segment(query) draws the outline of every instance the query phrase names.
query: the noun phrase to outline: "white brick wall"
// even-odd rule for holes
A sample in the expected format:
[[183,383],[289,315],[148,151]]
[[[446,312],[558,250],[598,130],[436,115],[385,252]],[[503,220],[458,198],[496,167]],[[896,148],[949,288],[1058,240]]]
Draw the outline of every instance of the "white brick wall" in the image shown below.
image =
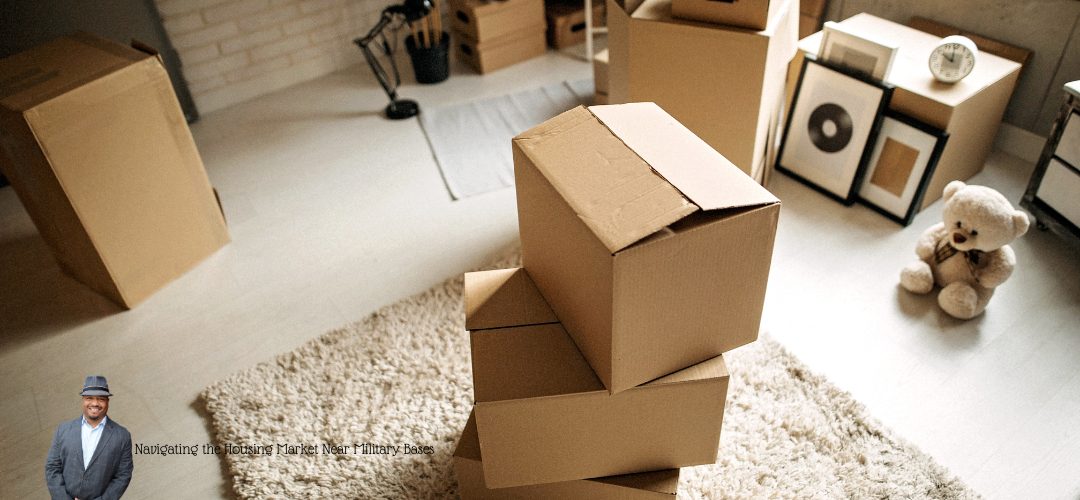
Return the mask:
[[351,40],[364,34],[375,24],[382,9],[401,0],[155,0],[167,31],[183,63],[183,72],[200,112],[207,113],[234,104],[362,62],[362,56]]

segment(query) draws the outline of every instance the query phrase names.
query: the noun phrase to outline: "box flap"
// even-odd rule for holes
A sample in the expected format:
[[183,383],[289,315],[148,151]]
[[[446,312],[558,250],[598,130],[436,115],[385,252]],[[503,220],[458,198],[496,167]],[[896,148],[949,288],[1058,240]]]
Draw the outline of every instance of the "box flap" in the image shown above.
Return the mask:
[[621,105],[593,106],[588,109],[609,129],[652,168],[678,189],[684,196],[704,210],[727,209],[777,203],[778,199],[654,103],[634,103]]
[[610,252],[614,253],[699,209],[678,192],[674,187],[654,172],[645,161],[631,150],[590,112],[581,106],[561,114],[515,137],[514,141]]
[[676,497],[680,475],[680,469],[667,469],[658,471],[613,476],[590,479],[593,481],[618,486],[670,495]]
[[474,399],[478,403],[561,395],[606,390],[561,324],[547,324],[474,331],[470,332],[473,373]]
[[453,456],[478,461],[482,460],[476,424],[475,411],[471,411],[465,426],[459,439],[456,447]]
[[21,112],[133,63],[152,56],[122,45],[84,33],[59,38],[11,56],[0,61],[0,106],[9,110]]
[[466,273],[464,279],[466,319],[466,330],[476,330],[558,322],[558,320],[523,268]]
[[720,355],[710,359],[673,373],[649,382],[642,385],[655,385],[672,384],[707,379],[728,377],[729,373],[722,355]]

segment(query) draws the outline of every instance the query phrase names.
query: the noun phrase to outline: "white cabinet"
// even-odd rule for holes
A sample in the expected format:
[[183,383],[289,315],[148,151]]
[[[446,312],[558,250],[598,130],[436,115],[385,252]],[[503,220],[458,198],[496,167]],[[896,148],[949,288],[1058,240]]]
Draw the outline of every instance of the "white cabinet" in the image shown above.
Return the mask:
[[1039,228],[1050,228],[1062,233],[1069,233],[1080,237],[1080,80],[1065,84],[1066,98],[1021,202],[1022,206],[1034,213]]

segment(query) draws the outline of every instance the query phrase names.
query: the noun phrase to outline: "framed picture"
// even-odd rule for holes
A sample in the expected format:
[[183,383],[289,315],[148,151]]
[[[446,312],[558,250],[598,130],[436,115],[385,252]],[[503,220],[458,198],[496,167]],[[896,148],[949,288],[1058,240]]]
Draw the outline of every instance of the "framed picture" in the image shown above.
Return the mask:
[[869,140],[875,135],[892,92],[892,86],[862,75],[851,73],[822,64],[808,56],[805,60],[785,129],[776,165],[777,169],[846,204],[852,204],[870,151]]
[[829,21],[824,24],[821,44],[819,49],[817,58],[821,61],[867,75],[878,80],[886,80],[898,50],[898,45],[888,43],[855,33],[835,22]]
[[858,198],[867,205],[893,220],[905,226],[910,223],[919,209],[928,184],[948,138],[948,133],[902,114],[888,111],[885,115],[872,148],[865,174],[857,193]]

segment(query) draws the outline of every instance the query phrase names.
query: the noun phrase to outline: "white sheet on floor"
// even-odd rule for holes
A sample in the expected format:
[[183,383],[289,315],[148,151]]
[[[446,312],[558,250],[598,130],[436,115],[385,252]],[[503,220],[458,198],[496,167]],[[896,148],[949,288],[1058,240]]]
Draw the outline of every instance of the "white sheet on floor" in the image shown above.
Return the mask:
[[513,93],[499,97],[424,109],[420,116],[420,122],[449,191],[455,200],[511,186],[514,182],[511,139],[522,132],[568,109],[591,102],[591,79],[585,82],[566,82]]

